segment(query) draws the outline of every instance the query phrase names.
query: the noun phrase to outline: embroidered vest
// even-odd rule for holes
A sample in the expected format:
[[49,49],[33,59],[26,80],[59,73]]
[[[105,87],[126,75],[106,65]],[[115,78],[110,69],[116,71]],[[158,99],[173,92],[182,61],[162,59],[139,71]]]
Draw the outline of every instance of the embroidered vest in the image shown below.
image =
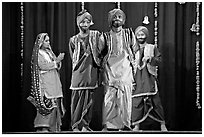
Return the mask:
[[[98,44],[100,33],[99,31],[91,30],[90,29],[89,37],[89,41],[88,45],[90,46],[91,52],[93,56],[94,61],[99,67],[100,65],[100,59],[98,57],[98,52],[97,50]],[[75,45],[75,49],[73,55],[73,68],[74,68],[79,60],[80,50],[80,44],[81,44],[79,40],[78,35],[76,35],[72,37],[71,40],[74,45]]]
[[[131,65],[134,60],[133,51],[135,44],[135,38],[134,34],[131,29],[123,29],[122,32],[123,43],[124,45],[122,46],[126,47],[127,51],[127,52],[129,55],[129,59],[131,63]],[[113,49],[111,48],[113,48],[112,45],[112,37],[110,33],[111,32],[107,32],[103,34],[104,36],[105,44],[108,49],[108,53],[105,56],[103,60],[103,67],[106,64],[110,57],[111,53]]]
[[[149,44],[147,44],[144,49],[144,57],[147,57],[148,56],[152,58],[153,56],[154,58],[154,53],[155,45]],[[157,77],[158,73],[157,75],[158,66],[154,66],[150,65],[150,63],[147,63],[147,68],[150,74],[151,74]],[[139,60],[140,56],[139,58],[140,54],[139,56],[139,50],[138,50],[135,55],[136,66],[140,63]],[[149,61],[151,62],[151,60]]]

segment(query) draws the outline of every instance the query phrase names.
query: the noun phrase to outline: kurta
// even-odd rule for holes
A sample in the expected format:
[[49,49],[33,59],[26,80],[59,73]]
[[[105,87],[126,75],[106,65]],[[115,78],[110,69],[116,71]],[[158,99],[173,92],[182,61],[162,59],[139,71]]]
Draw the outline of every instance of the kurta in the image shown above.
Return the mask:
[[53,59],[52,54],[43,50],[39,50],[38,63],[40,70],[40,77],[41,89],[44,91],[47,98],[54,98],[63,97],[62,91],[62,87],[59,75],[57,71],[58,67],[56,63]]
[[131,49],[134,44],[134,40],[129,38],[133,38],[134,34],[128,29],[126,29],[118,33],[110,32],[105,34],[104,36],[105,50],[109,50],[105,58],[104,59],[104,72],[105,80],[104,78],[105,92],[104,102],[103,117],[103,123],[108,127],[106,128],[117,129],[121,129],[125,127],[126,127],[130,128],[131,112],[131,103],[132,85],[133,79],[131,63],[130,59],[132,54],[132,50]]
[[69,46],[70,50],[70,55],[72,59],[72,65],[73,63],[72,70],[72,76],[70,89],[76,90],[81,89],[94,89],[98,87],[98,66],[97,66],[99,62],[97,56],[97,39],[99,38],[99,34],[101,34],[97,31],[90,31],[90,34],[86,37],[83,38],[78,35],[73,36],[70,40]]
[[54,132],[59,131],[60,131],[61,122],[61,118],[63,114],[64,111],[62,103],[60,98],[63,98],[62,87],[57,69],[59,68],[55,61],[54,60],[55,56],[52,52],[48,50],[49,51],[41,50],[40,48],[38,56],[38,64],[40,72],[39,77],[39,83],[41,88],[42,96],[45,95],[46,98],[51,99],[54,104],[55,107],[54,108],[50,114],[44,116],[37,112],[37,115],[34,122],[34,127],[48,127],[50,131]]
[[158,122],[164,122],[163,110],[159,96],[158,89],[157,71],[157,67],[159,63],[161,60],[161,55],[157,48],[153,45],[149,44],[145,44],[144,48],[140,48],[136,54],[136,59],[137,65],[142,66],[143,66],[142,58],[145,56],[148,56],[152,58],[150,60],[141,70],[137,68],[136,73],[134,76],[136,86],[135,84],[132,97],[132,123],[133,125],[138,124],[144,121],[148,116],[154,120]]
[[74,36],[70,39],[69,45],[70,51],[70,55],[72,59],[72,76],[70,89],[72,89],[72,96],[71,111],[72,129],[76,128],[81,130],[83,127],[88,128],[89,128],[89,124],[91,120],[92,104],[92,95],[94,91],[98,86],[98,69],[99,61],[97,55],[98,55],[97,50],[98,39],[100,34],[98,31],[93,31],[91,30],[88,36],[82,38],[79,34]]

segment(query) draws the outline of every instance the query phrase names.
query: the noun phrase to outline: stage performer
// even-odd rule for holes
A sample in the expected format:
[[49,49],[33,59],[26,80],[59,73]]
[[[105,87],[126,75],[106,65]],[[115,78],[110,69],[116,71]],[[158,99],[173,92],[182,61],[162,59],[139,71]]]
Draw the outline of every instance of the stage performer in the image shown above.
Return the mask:
[[37,114],[35,119],[34,122],[34,127],[38,130],[36,131],[45,132],[56,132],[60,131],[61,123],[61,119],[65,111],[64,110],[62,99],[63,99],[62,85],[60,79],[59,71],[61,67],[61,61],[62,61],[64,57],[64,53],[60,53],[58,57],[56,57],[51,48],[50,43],[49,37],[47,33],[41,33],[37,36],[33,50],[31,62],[31,76],[32,84],[31,93],[29,97],[27,99],[35,106],[37,110]]
[[91,25],[93,25],[92,15],[88,12],[86,10],[82,10],[77,16],[76,22],[79,29],[79,33],[76,35],[71,37],[69,43],[69,50],[72,61],[72,73],[71,84],[70,89],[72,90],[71,105],[71,122],[72,130],[75,131],[92,131],[92,130],[89,125],[92,117],[93,99],[93,94],[99,84],[98,83],[100,61],[98,57],[98,43],[100,35],[100,32],[96,30],[91,30],[89,29]]
[[108,22],[110,27],[110,31],[102,34],[100,40],[100,49],[103,60],[104,75],[104,79],[103,83],[105,87],[104,107],[103,110],[103,127],[104,125],[103,131],[112,130],[131,130],[131,109],[132,101],[131,103],[133,76],[133,69],[132,64],[133,60],[133,53],[136,40],[135,39],[134,32],[129,28],[123,28],[126,18],[125,13],[120,9],[112,9],[108,14]]
[[133,90],[132,99],[132,125],[134,126],[133,130],[138,132],[140,123],[142,122],[148,117],[160,123],[161,125],[161,130],[163,131],[167,131],[167,129],[165,125],[163,109],[160,99],[159,94],[159,92],[157,74],[157,68],[159,64],[161,61],[161,55],[156,45],[148,44],[147,41],[146,41],[149,35],[149,32],[147,28],[143,26],[140,26],[136,28],[135,33],[137,46],[136,50],[134,67],[135,67],[136,73],[134,76],[135,84],[135,89]]

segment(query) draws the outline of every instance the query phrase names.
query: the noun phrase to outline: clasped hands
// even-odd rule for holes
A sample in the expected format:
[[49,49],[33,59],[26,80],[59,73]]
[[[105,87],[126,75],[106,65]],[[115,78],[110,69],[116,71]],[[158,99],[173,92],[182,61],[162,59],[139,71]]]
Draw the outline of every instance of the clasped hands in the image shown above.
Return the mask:
[[142,62],[146,62],[146,63],[150,60],[150,56],[145,56],[142,58]]
[[147,63],[150,59],[152,57],[148,56],[144,56],[142,59],[143,64],[142,65],[141,67],[139,64],[136,66],[139,70],[141,70],[145,67]]
[[56,63],[62,62],[61,61],[62,59],[63,61],[65,53],[60,53],[56,59]]

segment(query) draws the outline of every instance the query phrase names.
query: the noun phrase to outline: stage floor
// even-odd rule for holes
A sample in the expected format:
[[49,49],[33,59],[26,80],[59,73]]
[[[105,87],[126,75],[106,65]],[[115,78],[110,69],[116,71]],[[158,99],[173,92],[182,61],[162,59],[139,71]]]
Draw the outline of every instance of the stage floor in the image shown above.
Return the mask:
[[78,132],[70,131],[52,132],[43,133],[39,132],[4,132],[1,134],[202,134],[202,131],[165,131],[167,132],[159,131],[150,131],[146,130],[144,131],[140,131],[136,132],[130,131],[105,131],[107,132],[101,131],[96,131],[86,132],[88,131],[84,132],[82,131]]

